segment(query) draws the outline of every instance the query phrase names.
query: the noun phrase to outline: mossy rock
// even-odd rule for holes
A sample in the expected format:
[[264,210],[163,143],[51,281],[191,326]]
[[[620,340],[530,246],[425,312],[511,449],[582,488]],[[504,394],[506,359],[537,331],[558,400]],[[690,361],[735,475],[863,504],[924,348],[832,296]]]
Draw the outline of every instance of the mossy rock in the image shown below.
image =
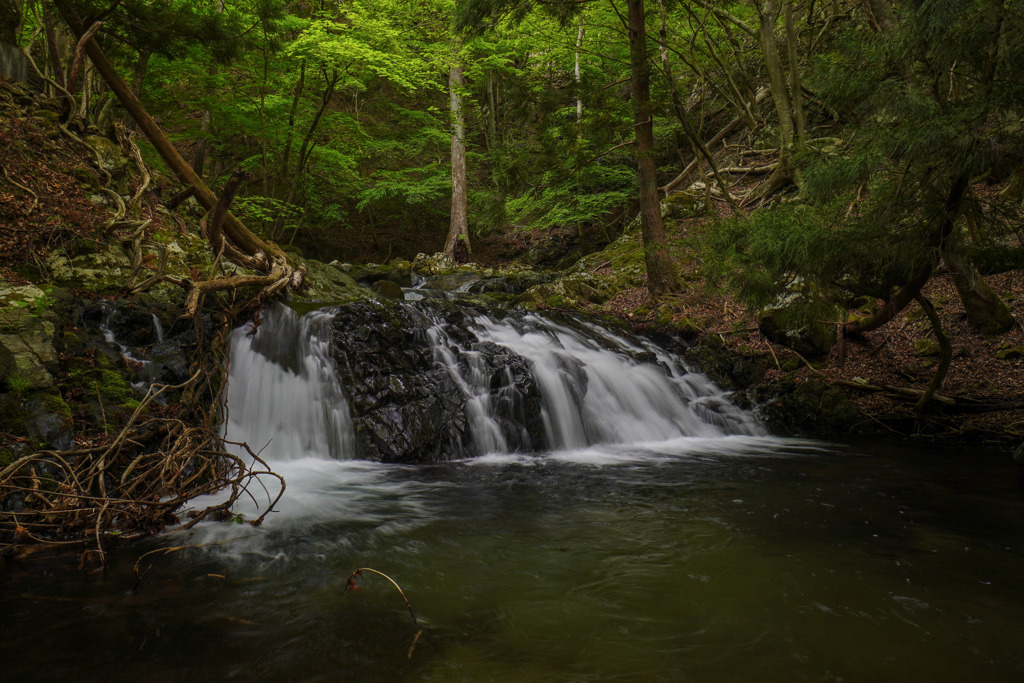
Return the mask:
[[914,346],[914,352],[916,356],[923,357],[939,356],[941,353],[941,346],[936,340],[928,339],[920,339],[915,341]]
[[826,436],[852,434],[864,420],[860,411],[839,389],[818,380],[797,383],[788,380],[759,386],[747,394],[758,413],[775,433],[798,434],[813,436]]
[[311,259],[307,259],[300,262],[307,270],[302,292],[295,298],[299,302],[335,303],[345,303],[362,300],[371,300],[377,298],[377,294],[365,287],[361,286],[341,268],[336,265],[331,265]]
[[118,369],[113,361],[105,355],[96,353],[91,364],[86,358],[76,358],[70,362],[68,370],[69,375],[68,386],[84,390],[89,397],[97,394],[106,406],[128,407],[137,400],[135,392],[124,372]]
[[763,364],[735,353],[725,348],[724,342],[719,335],[706,335],[699,344],[686,351],[686,359],[694,364],[722,388],[730,391],[743,390],[754,385],[764,377],[765,369]]
[[1024,346],[1013,346],[998,350],[996,353],[996,358],[1000,360],[1016,360],[1024,358]]
[[691,218],[704,217],[710,215],[710,210],[705,199],[699,192],[684,191],[669,196],[661,202],[660,208],[663,219],[682,220]]
[[383,280],[392,282],[402,287],[409,287],[413,284],[411,279],[412,271],[412,266],[406,261],[395,264],[368,264],[350,265],[346,272],[354,280],[361,284],[368,286]]
[[379,294],[387,299],[398,300],[404,299],[404,291],[400,285],[390,280],[379,280],[374,282],[372,288]]

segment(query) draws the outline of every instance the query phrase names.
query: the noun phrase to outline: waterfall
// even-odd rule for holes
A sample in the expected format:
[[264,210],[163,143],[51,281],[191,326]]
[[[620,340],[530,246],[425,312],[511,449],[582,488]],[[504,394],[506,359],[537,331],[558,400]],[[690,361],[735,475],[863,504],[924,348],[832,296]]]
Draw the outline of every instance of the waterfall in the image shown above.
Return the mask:
[[[548,450],[577,449],[596,444],[661,441],[688,436],[709,438],[734,434],[757,435],[766,433],[749,412],[738,409],[726,400],[721,389],[704,375],[687,369],[674,357],[650,342],[632,342],[594,323],[580,323],[577,330],[536,315],[501,319],[481,314],[472,320],[477,343],[452,348],[452,341],[444,333],[445,320],[437,315],[428,335],[434,345],[436,358],[447,366],[467,396],[467,410],[480,452],[503,452],[509,450],[494,422],[501,404],[511,399],[511,376],[506,374],[499,384],[481,368],[479,344],[489,342],[508,349],[528,360],[542,398],[542,417]],[[457,364],[453,348],[467,361]],[[517,412],[514,406],[505,408],[505,412]]]
[[259,325],[249,324],[233,331],[230,338],[230,364],[223,434],[229,441],[246,443],[254,451],[268,450],[268,456],[275,460],[288,460],[309,457],[351,458],[355,452],[354,437],[348,404],[339,385],[334,361],[330,353],[332,312],[327,308],[299,316],[293,309],[277,304],[265,310]]
[[[269,308],[258,325],[248,325],[233,332],[224,435],[278,460],[320,456],[341,459],[363,456],[409,463],[426,453],[442,459],[498,453],[573,450],[595,445],[655,442],[686,437],[712,438],[730,435],[761,435],[766,433],[750,413],[732,406],[718,386],[677,358],[648,341],[613,332],[598,324],[573,320],[557,322],[537,314],[514,312],[501,317],[430,297],[400,304],[398,310],[369,307],[334,321],[337,309],[322,309],[301,316],[281,304]],[[425,360],[418,365],[387,367],[375,329],[391,333],[405,325],[401,354]],[[346,379],[339,379],[339,363]]]

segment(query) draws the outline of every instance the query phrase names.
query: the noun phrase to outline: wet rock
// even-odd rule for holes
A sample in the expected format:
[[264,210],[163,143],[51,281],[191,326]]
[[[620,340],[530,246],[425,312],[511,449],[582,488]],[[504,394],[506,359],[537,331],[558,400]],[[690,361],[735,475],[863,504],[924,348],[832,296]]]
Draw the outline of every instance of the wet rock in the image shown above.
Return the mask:
[[468,289],[471,293],[484,293],[518,295],[534,287],[552,282],[557,277],[555,273],[526,270],[508,273],[486,278],[472,284]]
[[27,434],[30,440],[55,450],[67,450],[73,448],[75,444],[75,436],[73,419],[70,407],[64,401],[59,394],[47,394],[27,401],[25,407],[30,415],[25,424]]
[[864,419],[857,407],[837,388],[817,380],[798,383],[787,380],[757,386],[745,394],[760,416],[775,433],[822,436],[841,435],[853,433]]
[[334,353],[340,380],[348,398],[361,457],[385,462],[426,463],[478,454],[467,418],[467,398],[447,367],[435,359],[430,337],[425,330],[437,325],[448,343],[464,351],[454,351],[462,372],[475,372],[488,379],[498,426],[511,448],[527,451],[540,447],[544,432],[541,417],[540,394],[527,360],[496,344],[477,341],[475,336],[465,330],[467,313],[462,307],[441,301],[421,305],[426,313],[403,304],[387,302],[358,302],[342,307],[332,321]]
[[761,381],[766,370],[763,365],[746,357],[738,355],[725,348],[721,338],[716,335],[708,335],[701,343],[686,350],[683,354],[687,359],[724,389],[729,391],[744,390]]
[[[435,364],[429,347],[422,338],[411,314],[398,306],[369,302],[352,304],[341,309],[333,320],[334,346],[340,379],[349,399],[356,434],[363,458],[386,462],[432,462],[459,456],[468,437],[461,393],[445,369]],[[452,419],[439,419],[444,414]]]
[[400,300],[404,298],[404,291],[400,285],[390,280],[380,280],[373,283],[373,289],[378,293],[385,298],[395,300]]

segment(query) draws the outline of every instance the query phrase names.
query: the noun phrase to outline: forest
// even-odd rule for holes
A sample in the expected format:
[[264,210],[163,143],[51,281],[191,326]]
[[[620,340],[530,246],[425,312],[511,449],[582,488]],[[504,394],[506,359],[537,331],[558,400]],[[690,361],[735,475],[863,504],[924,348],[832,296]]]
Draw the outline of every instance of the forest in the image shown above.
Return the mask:
[[[0,563],[0,572],[40,553],[72,551],[86,575],[132,570],[137,589],[155,558],[228,542],[208,530],[215,520],[238,523],[272,544],[275,514],[312,497],[302,459],[445,467],[473,458],[559,457],[615,447],[676,459],[679,439],[719,439],[728,453],[779,451],[800,459],[808,444],[876,439],[915,451],[926,446],[999,454],[1001,468],[1024,462],[1024,2],[1002,0],[0,0]],[[371,487],[385,507],[401,470],[381,469]],[[485,484],[452,469],[453,484],[472,492]],[[148,546],[167,528],[198,537]],[[698,681],[732,676],[709,663]],[[1019,673],[1019,659],[990,655]],[[397,679],[368,665],[369,679]]]

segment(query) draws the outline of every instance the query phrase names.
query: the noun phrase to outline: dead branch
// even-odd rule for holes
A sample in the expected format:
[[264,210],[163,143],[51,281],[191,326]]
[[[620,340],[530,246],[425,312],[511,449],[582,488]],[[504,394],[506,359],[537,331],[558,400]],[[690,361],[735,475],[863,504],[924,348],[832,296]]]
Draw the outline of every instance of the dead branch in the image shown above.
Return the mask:
[[726,167],[719,170],[723,173],[752,174],[765,174],[773,171],[779,166],[778,162],[769,164],[763,166],[747,167],[738,166],[734,167]]

